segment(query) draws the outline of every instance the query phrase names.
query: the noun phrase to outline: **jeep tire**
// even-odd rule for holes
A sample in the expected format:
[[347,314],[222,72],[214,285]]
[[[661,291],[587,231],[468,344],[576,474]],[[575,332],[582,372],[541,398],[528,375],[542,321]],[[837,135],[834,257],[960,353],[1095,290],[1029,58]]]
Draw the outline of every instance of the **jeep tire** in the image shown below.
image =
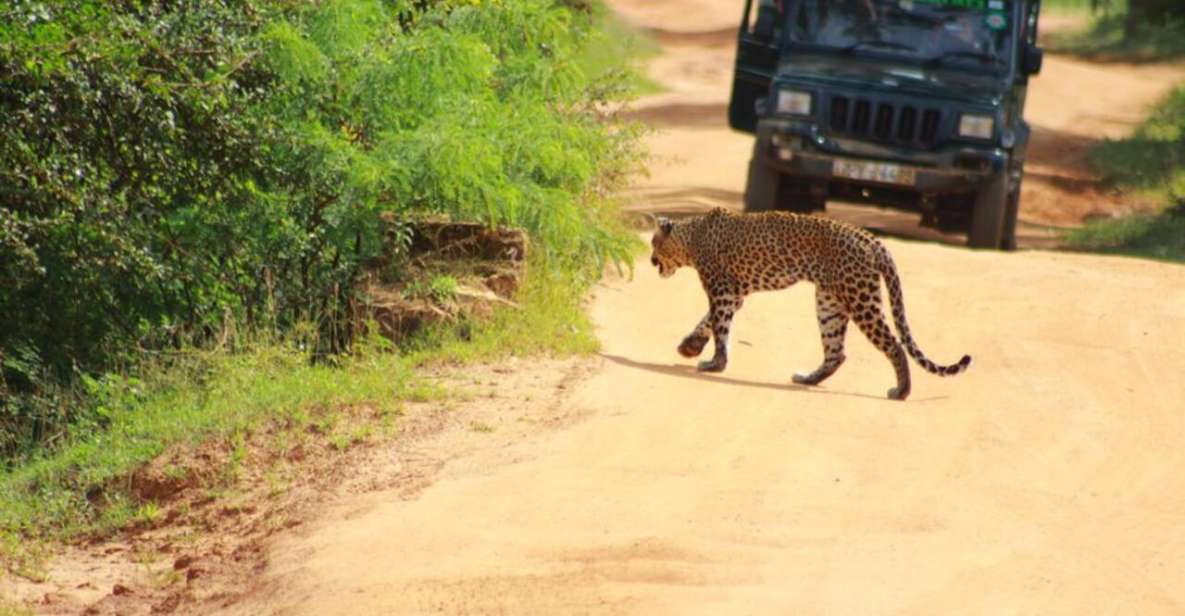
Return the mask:
[[1005,220],[1007,213],[1009,196],[1007,172],[1001,171],[988,179],[980,188],[974,203],[967,240],[967,245],[972,248],[980,248],[999,249],[1003,244],[1005,232]]
[[1002,237],[1000,247],[1002,250],[1011,251],[1017,249],[1016,232],[1019,213],[1021,190],[1021,184],[1019,180],[1015,185],[1010,188],[1003,226]]
[[797,182],[774,168],[764,163],[755,155],[750,162],[747,184],[744,196],[744,211],[749,212],[774,211],[779,210],[806,214],[824,210],[826,205],[825,197],[812,195],[809,190],[796,189]]
[[749,165],[748,177],[744,197],[744,211],[751,212],[773,211],[777,209],[781,178],[779,172],[765,164],[760,159],[755,150]]

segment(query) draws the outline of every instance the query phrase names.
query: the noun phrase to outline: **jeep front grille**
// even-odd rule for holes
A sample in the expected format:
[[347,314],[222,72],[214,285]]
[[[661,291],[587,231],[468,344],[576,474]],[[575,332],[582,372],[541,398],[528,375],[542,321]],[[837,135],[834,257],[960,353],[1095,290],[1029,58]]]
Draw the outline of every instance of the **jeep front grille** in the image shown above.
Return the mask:
[[873,139],[877,141],[924,147],[930,147],[938,140],[942,114],[939,109],[925,109],[910,105],[896,105],[892,103],[844,96],[832,96],[828,107],[830,115],[828,123],[833,133]]

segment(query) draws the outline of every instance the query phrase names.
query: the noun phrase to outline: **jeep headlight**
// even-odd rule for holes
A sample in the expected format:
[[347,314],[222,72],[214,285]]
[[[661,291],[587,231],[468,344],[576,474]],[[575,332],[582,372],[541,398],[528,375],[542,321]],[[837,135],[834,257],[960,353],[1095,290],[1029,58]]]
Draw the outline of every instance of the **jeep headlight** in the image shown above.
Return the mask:
[[776,107],[776,113],[780,114],[801,115],[810,115],[812,104],[812,97],[810,93],[802,91],[785,89],[778,91]]
[[994,118],[990,116],[971,114],[963,114],[960,118],[958,133],[961,136],[982,139],[991,139],[994,131]]

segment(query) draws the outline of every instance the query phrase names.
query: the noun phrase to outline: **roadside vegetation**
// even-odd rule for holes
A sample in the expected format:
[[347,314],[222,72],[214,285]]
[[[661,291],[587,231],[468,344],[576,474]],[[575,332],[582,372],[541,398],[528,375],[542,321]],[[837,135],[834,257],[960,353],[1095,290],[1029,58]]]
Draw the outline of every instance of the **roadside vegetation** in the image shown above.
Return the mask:
[[[1168,60],[1185,56],[1185,9],[1179,2],[1158,0],[1131,3],[1127,0],[1046,0],[1042,10],[1057,13],[1076,13],[1090,16],[1089,26],[1083,30],[1052,34],[1048,43],[1052,50],[1102,61],[1142,62]],[[1136,12],[1131,11],[1134,3]]]
[[[1185,262],[1185,84],[1175,89],[1152,110],[1148,118],[1127,138],[1104,141],[1091,152],[1090,163],[1104,178],[1122,190],[1140,193],[1163,205],[1160,211],[1132,215],[1119,219],[1093,221],[1067,235],[1067,243],[1071,248]],[[1101,61],[1145,62],[1185,58],[1185,3],[1162,0],[1058,0],[1052,5],[1067,10],[1093,11],[1093,19],[1086,30],[1052,36],[1050,43],[1053,50]]]
[[1070,232],[1067,236],[1067,242],[1072,248],[1110,254],[1126,255],[1185,263],[1185,205],[1179,204],[1156,214],[1136,214],[1113,220],[1094,221],[1081,228]]
[[[378,409],[379,422],[394,421],[403,401],[441,395],[415,374],[426,362],[483,360],[511,354],[588,352],[596,347],[581,299],[606,264],[627,262],[635,242],[620,222],[612,195],[638,163],[637,128],[617,122],[612,111],[643,82],[631,68],[628,37],[595,3],[540,0],[329,0],[313,3],[261,0],[233,3],[18,1],[0,9],[0,324],[0,524],[0,559],[8,570],[35,577],[44,541],[108,532],[154,515],[154,504],[136,499],[128,480],[135,470],[173,445],[233,440],[264,425],[296,430],[358,404]],[[518,298],[519,309],[499,309],[490,320],[439,328],[393,344],[352,323],[348,308],[365,265],[380,256],[398,270],[416,219],[441,216],[526,228],[531,240],[530,275]],[[439,276],[423,284],[431,293],[447,293],[449,281]]]
[[[246,436],[265,433],[277,440],[303,437],[310,428],[326,435],[338,450],[371,438],[395,433],[404,403],[446,398],[453,394],[416,375],[426,365],[496,359],[508,355],[589,353],[597,347],[592,327],[581,307],[581,286],[540,273],[520,293],[521,309],[499,309],[490,320],[424,331],[398,349],[376,334],[357,340],[350,353],[335,356],[332,361],[312,363],[297,345],[265,340],[246,342],[236,353],[221,349],[179,351],[161,359],[142,361],[135,376],[112,374],[86,381],[87,394],[106,424],[102,430],[79,430],[0,476],[0,551],[11,571],[36,579],[46,550],[40,541],[106,534],[150,519],[158,504],[137,496],[131,477],[139,468],[168,450],[194,450],[207,443],[231,453],[209,488],[216,488],[234,469]],[[357,422],[349,411],[362,407],[369,409],[368,418]]]
[[32,616],[33,612],[27,608],[10,604],[0,599],[0,616]]
[[1069,246],[1077,249],[1181,262],[1185,262],[1185,86],[1179,86],[1159,104],[1149,117],[1127,138],[1104,141],[1091,152],[1090,163],[1109,181],[1124,190],[1141,193],[1164,206],[1158,211],[1130,215],[1123,218],[1096,220],[1068,233],[1066,239]]

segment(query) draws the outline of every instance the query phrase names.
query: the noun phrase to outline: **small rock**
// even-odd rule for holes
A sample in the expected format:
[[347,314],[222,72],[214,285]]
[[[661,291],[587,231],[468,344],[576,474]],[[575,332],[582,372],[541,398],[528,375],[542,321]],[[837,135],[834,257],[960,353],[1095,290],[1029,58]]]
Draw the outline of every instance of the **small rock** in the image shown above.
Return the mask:
[[195,567],[189,569],[186,574],[187,582],[191,582],[196,579],[205,575],[206,571],[200,568]]
[[134,594],[132,590],[128,587],[120,583],[116,583],[113,587],[112,594],[117,596]]
[[176,559],[173,565],[173,570],[181,570],[189,568],[192,564],[194,560],[192,556],[186,555],[182,555]]

